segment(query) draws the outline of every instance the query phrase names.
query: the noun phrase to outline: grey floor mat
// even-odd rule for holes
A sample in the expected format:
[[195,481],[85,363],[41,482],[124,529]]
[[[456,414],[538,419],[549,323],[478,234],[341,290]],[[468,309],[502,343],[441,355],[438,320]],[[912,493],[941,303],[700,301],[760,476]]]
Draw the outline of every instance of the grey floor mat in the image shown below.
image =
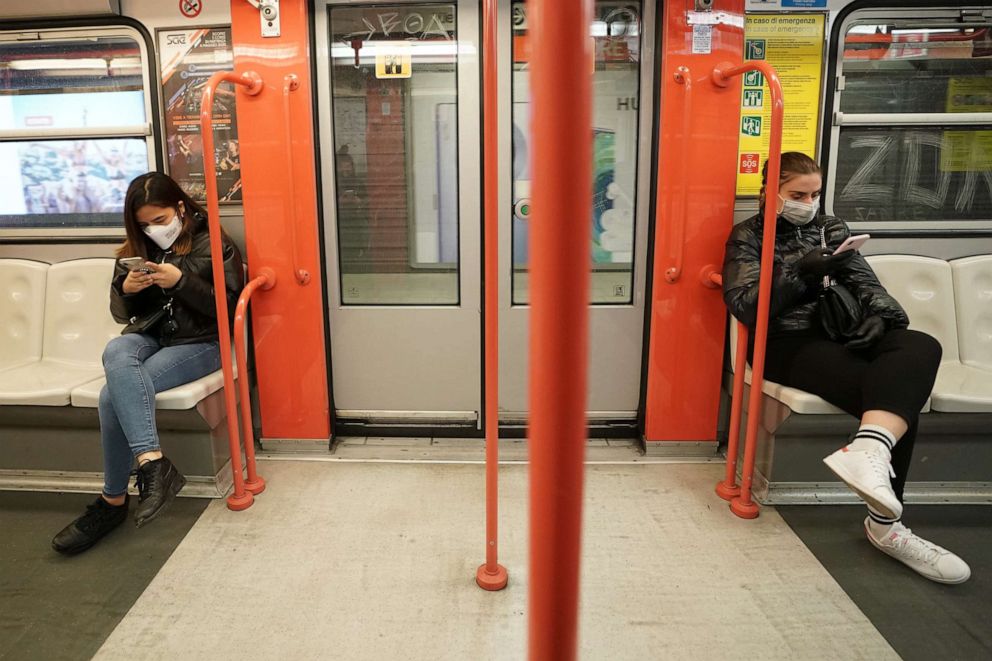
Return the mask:
[[[88,659],[92,657],[169,557],[210,502],[205,499],[176,499],[167,511],[139,531],[130,519],[89,550],[75,557],[63,557],[51,549],[51,538],[84,511],[95,495],[16,492],[0,492],[0,659]],[[132,497],[131,510],[135,509],[136,499]]]
[[992,627],[988,624],[992,609],[992,506],[911,506],[906,507],[904,521],[914,532],[958,554],[969,563],[973,574],[969,582],[954,586],[942,585],[924,579],[871,546],[861,531],[866,508],[858,506],[796,506],[775,508],[897,652],[906,660],[967,660],[992,658]]

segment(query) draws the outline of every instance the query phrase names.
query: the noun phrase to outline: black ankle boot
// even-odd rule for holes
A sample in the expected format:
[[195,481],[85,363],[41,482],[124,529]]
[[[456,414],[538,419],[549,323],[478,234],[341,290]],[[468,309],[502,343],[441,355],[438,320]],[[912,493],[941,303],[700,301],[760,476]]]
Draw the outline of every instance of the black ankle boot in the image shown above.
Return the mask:
[[123,504],[117,507],[108,503],[101,496],[88,506],[86,512],[67,526],[53,538],[52,545],[54,550],[65,555],[72,555],[88,549],[126,520],[128,508],[128,497]]
[[137,476],[137,486],[139,493],[139,505],[135,514],[135,525],[140,527],[157,517],[183,487],[187,481],[168,458],[164,458],[144,463],[135,471]]

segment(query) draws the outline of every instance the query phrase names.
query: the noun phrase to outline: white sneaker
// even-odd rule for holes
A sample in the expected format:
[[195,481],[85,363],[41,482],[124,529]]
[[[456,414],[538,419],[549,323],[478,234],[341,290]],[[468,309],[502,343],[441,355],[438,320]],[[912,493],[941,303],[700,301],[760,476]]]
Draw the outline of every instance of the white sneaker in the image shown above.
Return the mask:
[[887,453],[868,450],[854,450],[847,446],[822,459],[824,463],[843,481],[876,511],[888,518],[899,519],[902,513],[902,505],[892,489],[890,479],[894,475]]
[[898,522],[892,525],[889,532],[880,540],[876,539],[872,533],[869,524],[870,518],[866,518],[864,524],[868,539],[878,549],[903,563],[918,573],[933,581],[946,584],[961,584],[970,578],[970,568],[961,558],[951,552],[912,533],[911,529]]

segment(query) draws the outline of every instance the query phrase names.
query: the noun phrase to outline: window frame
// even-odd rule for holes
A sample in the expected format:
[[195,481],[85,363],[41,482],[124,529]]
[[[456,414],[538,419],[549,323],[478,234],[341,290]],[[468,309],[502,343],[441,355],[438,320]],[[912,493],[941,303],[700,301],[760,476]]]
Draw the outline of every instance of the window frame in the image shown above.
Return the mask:
[[[935,27],[953,24],[957,27],[988,26],[992,29],[992,11],[984,7],[930,7],[883,8],[879,7],[858,8],[845,15],[837,24],[833,33],[831,50],[834,54],[832,78],[828,75],[825,79],[825,84],[832,84],[830,112],[824,118],[826,149],[824,153],[829,155],[826,171],[824,210],[828,215],[834,215],[834,203],[837,192],[837,166],[840,159],[839,149],[841,132],[844,127],[882,128],[919,126],[932,127],[945,127],[950,130],[971,128],[992,130],[992,113],[843,113],[840,108],[845,86],[844,69],[844,44],[850,29],[857,25],[885,23],[891,25],[924,28],[931,22]],[[846,221],[853,231],[871,230],[879,234],[899,234],[920,232],[937,235],[950,235],[968,232],[992,233],[992,217],[986,220],[942,220]],[[964,21],[961,17],[966,13],[976,13],[982,17],[981,21]]]
[[[147,34],[133,24],[116,24],[48,27],[31,27],[14,25],[0,32],[0,43],[25,42],[37,43],[48,40],[61,40],[98,37],[124,36],[132,38],[138,46],[142,61],[141,66],[146,121],[142,124],[84,128],[50,129],[22,129],[0,130],[0,142],[12,142],[112,138],[141,138],[145,140],[149,171],[159,170],[160,159],[159,146],[156,130],[158,122],[158,96],[156,88],[158,78],[151,72],[152,60]],[[26,227],[20,228],[0,227],[0,240],[17,239],[78,239],[89,240],[100,239],[121,240],[125,234],[123,223],[118,227]]]

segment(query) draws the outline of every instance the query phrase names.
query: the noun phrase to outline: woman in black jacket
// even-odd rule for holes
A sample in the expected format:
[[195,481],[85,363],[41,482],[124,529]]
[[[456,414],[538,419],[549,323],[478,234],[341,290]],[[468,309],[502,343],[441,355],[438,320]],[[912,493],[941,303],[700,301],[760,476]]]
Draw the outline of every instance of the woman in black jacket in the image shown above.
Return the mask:
[[[960,557],[915,535],[901,523],[903,492],[917,430],[918,416],[932,389],[941,356],[941,346],[932,336],[908,329],[909,321],[903,309],[884,289],[863,257],[854,250],[832,254],[851,233],[845,223],[838,218],[818,214],[822,179],[818,165],[803,153],[783,153],[777,194],[769,199],[766,191],[767,161],[764,169],[759,214],[735,226],[727,242],[723,272],[723,296],[732,314],[753,331],[756,321],[764,204],[773,203],[778,211],[765,368],[765,376],[772,381],[813,393],[860,419],[861,425],[852,443],[823,459],[829,468],[867,502],[869,512],[863,526],[871,544],[933,581],[958,584],[970,578],[970,568]],[[860,306],[862,318],[855,332],[845,340],[833,340],[827,335],[818,316],[819,298],[825,276],[848,288]]]
[[[99,412],[104,460],[104,489],[84,514],[56,535],[52,546],[61,553],[71,554],[86,550],[126,519],[128,507],[127,486],[135,459],[139,502],[134,521],[139,527],[155,518],[183,487],[186,480],[160,449],[155,417],[155,394],[194,380],[218,370],[220,363],[210,244],[206,214],[170,177],[153,171],[134,179],[127,190],[124,207],[125,242],[118,250],[110,294],[110,309],[115,320],[126,325],[121,336],[110,341],[102,355],[107,382],[100,394]],[[229,313],[233,314],[244,280],[241,256],[233,242],[223,234],[223,262]]]

